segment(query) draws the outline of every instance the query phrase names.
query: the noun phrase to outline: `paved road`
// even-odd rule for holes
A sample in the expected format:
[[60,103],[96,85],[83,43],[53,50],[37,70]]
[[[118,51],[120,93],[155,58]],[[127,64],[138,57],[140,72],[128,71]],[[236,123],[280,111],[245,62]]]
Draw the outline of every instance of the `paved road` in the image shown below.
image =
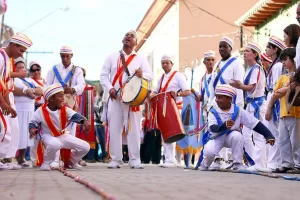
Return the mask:
[[[203,172],[191,170],[185,170],[181,168],[164,169],[151,165],[147,165],[144,170],[131,169],[126,165],[120,169],[107,169],[105,164],[90,164],[81,171],[76,171],[70,170],[69,172],[77,175],[102,188],[109,194],[114,196],[119,200],[131,200],[135,199],[144,200],[162,200],[166,199],[179,200],[186,199],[190,200],[197,199],[213,200],[217,199],[244,200],[255,200],[259,199],[268,200],[290,200],[300,197],[300,181],[290,181],[253,175],[219,172]],[[0,171],[0,200],[61,200],[94,200],[102,198],[92,191],[70,178],[57,171],[45,172],[34,169],[11,171]]]

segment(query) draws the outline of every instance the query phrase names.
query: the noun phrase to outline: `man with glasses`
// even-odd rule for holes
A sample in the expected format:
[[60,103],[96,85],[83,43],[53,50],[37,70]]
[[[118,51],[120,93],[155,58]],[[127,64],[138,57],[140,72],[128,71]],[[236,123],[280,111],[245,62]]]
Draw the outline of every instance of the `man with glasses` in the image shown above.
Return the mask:
[[[55,65],[48,71],[46,81],[46,85],[49,86],[55,83],[59,83],[63,86],[64,90],[65,98],[69,98],[74,106],[71,106],[73,110],[77,111],[76,97],[82,94],[84,90],[85,86],[85,81],[82,69],[76,66],[72,63],[73,53],[72,48],[68,46],[62,46],[60,50],[61,63]],[[76,130],[76,125],[72,124],[70,128],[69,127],[70,134],[75,136]],[[51,164],[51,168],[58,168],[59,166],[58,160],[60,155],[57,155],[56,161]]]

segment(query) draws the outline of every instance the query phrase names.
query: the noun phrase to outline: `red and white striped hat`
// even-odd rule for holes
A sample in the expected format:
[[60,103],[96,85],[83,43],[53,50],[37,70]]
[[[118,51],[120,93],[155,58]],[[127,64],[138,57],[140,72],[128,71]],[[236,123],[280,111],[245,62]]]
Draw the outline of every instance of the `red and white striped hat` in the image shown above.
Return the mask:
[[272,63],[272,58],[267,56],[266,53],[262,53],[261,55],[261,59],[262,58],[267,61],[271,63]]
[[15,34],[15,36],[14,34],[10,40],[11,44],[12,43],[18,44],[26,48],[30,48],[28,47],[32,46],[32,42],[29,37],[28,37],[24,34],[19,32]]
[[228,96],[234,98],[234,97],[236,94],[236,93],[235,89],[231,86],[227,84],[219,84],[218,86],[217,84],[215,91],[215,95],[221,95]]
[[282,50],[286,49],[286,45],[285,45],[284,41],[283,41],[277,37],[273,36],[271,36],[268,42],[276,46]]
[[73,54],[72,48],[69,46],[62,46],[60,50],[60,53],[63,54]]
[[249,48],[255,51],[259,54],[261,53],[261,49],[259,45],[253,42],[249,42],[246,46],[246,48]]
[[53,95],[60,92],[63,92],[64,90],[61,84],[60,83],[57,83],[53,84],[47,87],[44,91],[44,98],[47,100]]

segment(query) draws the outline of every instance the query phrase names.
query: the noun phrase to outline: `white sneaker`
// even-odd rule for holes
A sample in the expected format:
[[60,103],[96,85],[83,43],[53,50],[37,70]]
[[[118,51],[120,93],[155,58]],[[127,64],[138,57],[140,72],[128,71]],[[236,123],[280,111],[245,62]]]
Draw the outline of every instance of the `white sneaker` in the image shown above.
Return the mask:
[[18,170],[23,168],[20,166],[20,165],[12,163],[7,163],[5,164],[13,170]]
[[9,165],[3,164],[1,161],[0,164],[0,170],[10,170],[13,168],[8,166]]
[[232,170],[244,170],[247,168],[243,167],[245,166],[239,163],[233,163],[231,167],[229,168]]
[[51,171],[51,169],[50,165],[43,163],[42,164],[40,167],[40,170],[45,171]]
[[70,165],[72,169],[78,170],[82,170],[84,168],[82,166],[77,163],[73,165]]
[[53,170],[55,170],[59,169],[59,163],[55,161],[54,161],[50,164],[50,168]]
[[176,167],[176,164],[172,163],[169,163],[165,162],[165,163],[161,165],[161,167],[166,168],[171,168]]
[[205,166],[201,164],[198,169],[201,171],[208,171],[209,170],[207,166],[206,168]]
[[139,165],[131,166],[132,169],[144,169],[143,165],[141,164],[137,164]]
[[23,164],[18,164],[20,165],[22,169],[27,169],[32,168],[32,166],[26,162],[21,163]]
[[108,164],[108,168],[111,169],[115,169],[120,168],[120,164],[119,166],[116,162],[112,161]]
[[220,159],[215,159],[211,165],[210,164],[209,170],[214,171],[215,170],[219,170],[221,168],[222,162]]

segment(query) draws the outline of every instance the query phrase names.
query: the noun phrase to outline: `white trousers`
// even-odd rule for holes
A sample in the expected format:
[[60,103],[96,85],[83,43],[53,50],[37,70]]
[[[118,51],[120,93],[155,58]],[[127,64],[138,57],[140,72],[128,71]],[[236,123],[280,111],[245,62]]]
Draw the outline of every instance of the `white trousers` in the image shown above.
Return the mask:
[[[265,168],[266,166],[266,141],[264,137],[260,134],[252,130],[245,126],[243,126],[243,131],[242,131],[244,139],[245,144],[244,145],[246,151],[254,161],[257,168]],[[264,117],[265,119],[266,107],[266,102],[264,102],[261,106],[259,110],[259,118],[260,122],[264,123],[265,122]],[[246,109],[250,114],[254,116],[254,109],[251,104],[248,104]],[[252,138],[253,135],[253,140]]]
[[43,144],[45,145],[44,154],[44,163],[50,165],[55,159],[57,151],[63,148],[66,149],[71,149],[71,156],[70,161],[73,165],[74,164],[78,163],[81,159],[81,158],[87,154],[90,148],[90,145],[86,142],[76,137],[66,133],[58,137],[53,137],[52,135],[48,134],[44,134],[42,140]]
[[[8,152],[6,156],[6,158],[14,158],[18,149],[19,145],[19,127],[18,118],[16,117],[14,118],[8,117],[8,120],[11,131],[11,143]],[[14,108],[15,110],[15,106],[11,106]]]
[[203,160],[202,164],[206,167],[209,167],[213,161],[215,157],[216,156],[217,156],[223,147],[232,148],[232,153],[233,163],[242,163],[244,141],[243,137],[241,133],[237,131],[232,131],[229,135],[225,134],[216,138],[217,139],[211,140],[205,145],[204,149]]
[[[300,132],[297,132],[297,119],[293,117],[284,117],[279,120],[279,142],[281,158],[281,167],[294,168],[294,167],[299,168],[300,168]],[[300,119],[298,119],[298,126],[300,126]]]
[[[175,151],[176,146],[176,142],[171,143],[167,144],[163,142],[164,153],[165,159],[165,163],[172,163],[176,164]],[[178,164],[180,164],[179,162]]]
[[[123,156],[122,151],[122,138],[123,128],[125,124],[125,128],[129,124],[128,129],[127,140],[128,145],[129,165],[132,167],[141,164],[140,155],[140,144],[141,116],[141,111],[135,112],[129,112],[129,106],[123,103],[118,100],[109,100],[108,107],[108,125],[110,136],[109,146],[110,150],[110,155],[112,159],[112,162],[114,162],[118,165],[123,164],[122,160]],[[128,112],[129,114],[129,123],[128,122]]]
[[9,116],[4,116],[7,126],[6,134],[5,135],[4,124],[3,122],[0,118],[0,128],[1,126],[0,135],[0,159],[7,158],[7,155],[10,149],[12,137],[11,132],[11,128],[9,122],[9,118],[12,118]]
[[35,138],[34,141],[33,147],[32,145],[30,148],[30,157],[31,161],[35,163],[36,161],[36,153],[39,141],[39,140]]
[[[280,167],[281,159],[279,148],[279,142],[274,142],[276,143],[272,146],[268,144],[267,147],[268,154],[267,163],[267,168],[269,168],[273,170]],[[273,121],[273,116],[272,119],[270,121],[266,121],[266,125],[267,127],[271,132],[275,138],[276,141],[279,141],[279,132],[277,126],[278,125],[275,125]]]

